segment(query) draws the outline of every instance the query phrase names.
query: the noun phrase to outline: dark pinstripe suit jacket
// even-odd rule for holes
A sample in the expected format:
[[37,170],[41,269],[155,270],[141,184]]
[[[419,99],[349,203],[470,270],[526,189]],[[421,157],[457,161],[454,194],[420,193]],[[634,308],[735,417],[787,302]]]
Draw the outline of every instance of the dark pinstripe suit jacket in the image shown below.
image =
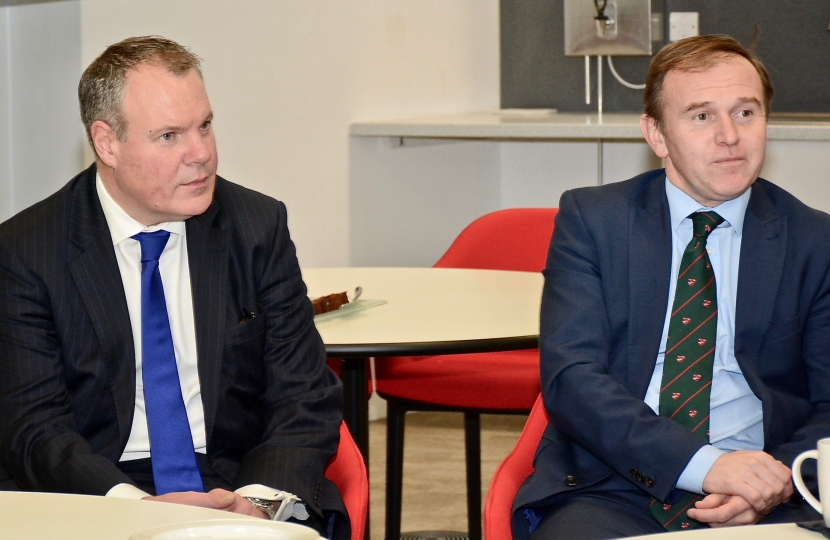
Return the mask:
[[[125,296],[108,227],[95,188],[96,168],[92,165],[55,194],[0,225],[0,478],[7,473],[21,489],[104,495],[113,485],[131,481],[115,466],[127,443],[134,410],[135,382],[134,345]],[[340,380],[326,367],[324,346],[313,324],[313,314],[288,232],[284,204],[217,177],[214,201],[206,213],[186,221],[198,354],[198,370],[204,408],[208,455],[214,470],[234,486],[258,482],[294,492],[319,513],[322,506],[344,512],[338,493],[324,477],[324,468],[336,450],[342,413]],[[244,308],[259,315],[241,323]]]

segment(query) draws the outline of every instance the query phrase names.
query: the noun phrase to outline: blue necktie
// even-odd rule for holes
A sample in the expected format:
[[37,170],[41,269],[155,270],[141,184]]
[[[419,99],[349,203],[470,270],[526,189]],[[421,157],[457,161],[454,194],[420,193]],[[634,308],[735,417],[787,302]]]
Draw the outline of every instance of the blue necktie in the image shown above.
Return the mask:
[[152,470],[157,495],[173,492],[192,491],[204,491],[197,463],[188,419],[181,390],[159,265],[159,258],[169,238],[170,232],[160,230],[152,233],[142,232],[132,237],[141,243],[141,270],[142,366],[145,406],[150,443]]

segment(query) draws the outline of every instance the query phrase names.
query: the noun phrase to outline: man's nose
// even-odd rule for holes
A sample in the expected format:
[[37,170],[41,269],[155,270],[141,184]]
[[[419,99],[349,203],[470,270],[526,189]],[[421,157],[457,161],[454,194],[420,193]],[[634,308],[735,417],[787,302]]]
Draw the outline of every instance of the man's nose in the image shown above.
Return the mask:
[[212,134],[197,133],[189,137],[187,150],[185,157],[187,164],[202,164],[211,160],[214,146],[212,142]]
[[716,142],[719,144],[724,144],[730,146],[735,145],[739,139],[738,131],[733,118],[729,116],[720,119],[716,135]]

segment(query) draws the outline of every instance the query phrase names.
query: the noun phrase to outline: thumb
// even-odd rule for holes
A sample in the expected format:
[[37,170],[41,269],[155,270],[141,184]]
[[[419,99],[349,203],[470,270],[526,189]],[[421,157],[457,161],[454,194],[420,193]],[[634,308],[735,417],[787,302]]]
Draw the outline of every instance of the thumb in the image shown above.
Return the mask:
[[711,509],[716,508],[724,504],[727,499],[727,495],[717,494],[710,494],[705,497],[699,501],[695,502],[695,508],[700,509]]
[[234,493],[228,491],[220,488],[217,488],[209,492],[210,497],[215,509],[227,509],[232,507],[235,502],[235,497]]

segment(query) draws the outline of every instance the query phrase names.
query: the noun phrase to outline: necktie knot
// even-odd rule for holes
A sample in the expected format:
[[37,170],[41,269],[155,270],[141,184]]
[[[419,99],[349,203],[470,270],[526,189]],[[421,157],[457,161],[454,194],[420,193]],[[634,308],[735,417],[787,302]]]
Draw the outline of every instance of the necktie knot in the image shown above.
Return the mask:
[[693,222],[693,235],[699,237],[708,238],[709,234],[723,222],[724,218],[712,211],[708,211],[706,212],[695,212],[689,216]]
[[141,248],[141,263],[145,263],[153,261],[158,261],[169,239],[170,233],[164,230],[150,232],[141,232],[131,237],[140,242]]

